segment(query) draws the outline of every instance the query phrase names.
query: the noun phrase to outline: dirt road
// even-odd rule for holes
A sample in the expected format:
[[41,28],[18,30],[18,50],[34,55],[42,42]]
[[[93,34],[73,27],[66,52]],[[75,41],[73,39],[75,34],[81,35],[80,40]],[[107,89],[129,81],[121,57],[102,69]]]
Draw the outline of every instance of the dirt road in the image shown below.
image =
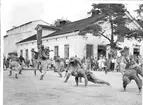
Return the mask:
[[63,82],[65,78],[60,78],[58,74],[52,71],[47,72],[47,73],[43,81],[39,81],[40,75],[39,71],[37,76],[34,76],[33,71],[25,71],[22,73],[24,74],[19,76],[19,79],[15,79],[14,76],[10,77],[7,76],[9,72],[5,71],[4,72],[4,105],[141,105],[142,103],[142,95],[138,93],[138,89],[134,81],[133,81],[128,85],[127,90],[126,92],[123,91],[121,74],[120,73],[112,72],[105,75],[104,72],[94,72],[95,75],[99,78],[107,81],[111,83],[111,87],[104,85],[89,83],[87,87],[84,87],[84,85],[82,82],[78,87],[76,86],[75,85],[74,79],[72,76],[67,83],[63,83]]

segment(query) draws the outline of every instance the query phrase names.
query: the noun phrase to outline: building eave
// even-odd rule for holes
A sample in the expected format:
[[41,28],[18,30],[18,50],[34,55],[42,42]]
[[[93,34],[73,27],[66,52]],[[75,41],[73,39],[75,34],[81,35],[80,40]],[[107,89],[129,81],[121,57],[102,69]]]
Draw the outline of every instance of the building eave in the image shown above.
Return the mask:
[[6,31],[7,32],[11,31],[18,28],[31,23],[34,22],[41,21],[47,24],[50,24],[42,20],[32,20],[34,21],[30,21],[21,25],[15,27]]
[[77,32],[72,32],[59,35],[50,37],[42,38],[42,41],[54,39],[59,38],[65,37],[78,35],[79,31],[75,31]]

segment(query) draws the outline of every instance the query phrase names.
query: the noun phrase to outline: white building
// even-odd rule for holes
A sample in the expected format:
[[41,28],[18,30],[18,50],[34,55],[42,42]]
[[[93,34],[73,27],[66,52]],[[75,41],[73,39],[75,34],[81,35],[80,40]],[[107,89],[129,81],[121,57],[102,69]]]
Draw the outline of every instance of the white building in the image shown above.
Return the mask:
[[[109,49],[106,45],[109,43],[107,39],[103,37],[97,37],[90,35],[82,36],[78,34],[81,29],[86,26],[91,24],[100,22],[101,21],[103,16],[100,16],[96,17],[91,17],[77,21],[69,23],[65,25],[60,29],[56,29],[56,28],[51,31],[51,29],[49,26],[44,28],[41,27],[43,27],[42,25],[38,25],[35,29],[42,30],[42,43],[45,47],[49,47],[54,52],[50,52],[50,57],[58,56],[58,55],[63,58],[67,57],[76,56],[81,58],[85,56],[85,57],[89,57],[94,56],[92,57],[97,57],[101,54],[108,55]],[[23,57],[29,56],[31,59],[31,49],[33,49],[33,48],[37,50],[36,35],[22,41],[18,43],[17,42],[18,53],[20,54],[21,50],[26,51],[24,55],[26,55]],[[140,53],[143,57],[143,42],[137,42],[134,40],[129,40],[125,39],[123,43],[120,44],[124,47],[128,47],[129,49],[129,53],[133,54],[136,53]],[[110,34],[110,26],[108,23],[104,23],[103,25],[102,23],[102,28],[106,30],[105,34],[107,35]],[[133,25],[135,23],[133,22],[132,27],[136,27],[136,25]],[[48,31],[43,31],[46,30]]]
[[17,49],[16,43],[35,34],[37,33],[35,29],[35,27],[39,24],[47,25],[49,24],[41,20],[34,20],[36,21],[31,21],[29,22],[16,27],[11,28],[13,29],[7,30],[6,36],[5,34],[4,39],[4,54],[6,57],[8,53],[12,51],[16,51]]
[[[18,54],[23,56],[24,58],[29,57],[31,59],[32,54],[31,51],[33,48],[36,52],[37,48],[37,38],[36,34],[33,35],[27,38],[16,43],[17,47]],[[52,33],[56,31],[57,31],[58,28],[57,28],[50,26],[49,26],[38,24],[37,27],[40,27],[42,30],[42,34],[43,38],[44,36]]]

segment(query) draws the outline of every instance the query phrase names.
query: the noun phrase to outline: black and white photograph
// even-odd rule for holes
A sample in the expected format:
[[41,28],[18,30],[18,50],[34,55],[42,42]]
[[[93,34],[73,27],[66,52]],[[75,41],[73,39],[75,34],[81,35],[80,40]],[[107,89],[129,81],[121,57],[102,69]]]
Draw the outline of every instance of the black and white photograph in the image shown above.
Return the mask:
[[120,0],[116,1],[112,0],[111,1],[105,0],[2,0],[1,5],[1,37],[2,43],[1,50],[1,67],[0,74],[2,79],[0,80],[2,89],[3,105],[142,105],[142,96],[143,64],[143,2],[140,0],[132,1],[134,0]]

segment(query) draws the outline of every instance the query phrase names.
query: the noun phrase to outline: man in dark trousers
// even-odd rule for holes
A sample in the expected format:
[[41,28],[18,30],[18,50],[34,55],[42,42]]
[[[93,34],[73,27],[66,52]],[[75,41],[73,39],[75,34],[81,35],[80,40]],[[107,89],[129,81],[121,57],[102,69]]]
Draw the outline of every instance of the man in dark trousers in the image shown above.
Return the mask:
[[20,54],[19,61],[20,59],[20,64],[22,68],[21,71],[20,69],[19,74],[22,74],[22,71],[23,67],[22,67],[23,65],[23,61],[25,65],[25,60],[23,56],[21,55]]

